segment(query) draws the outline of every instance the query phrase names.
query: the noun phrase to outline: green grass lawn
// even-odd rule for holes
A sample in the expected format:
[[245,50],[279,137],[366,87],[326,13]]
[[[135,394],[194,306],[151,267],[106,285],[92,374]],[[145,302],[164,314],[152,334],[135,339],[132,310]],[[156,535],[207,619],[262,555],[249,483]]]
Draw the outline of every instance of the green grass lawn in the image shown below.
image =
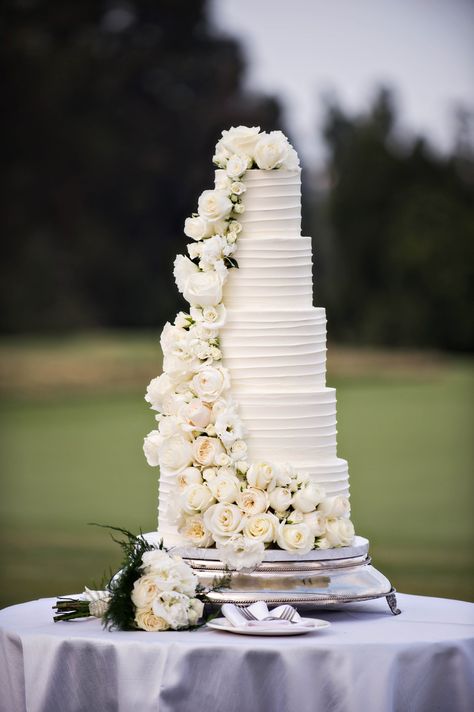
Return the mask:
[[[155,346],[150,339],[111,340],[109,351],[81,348],[80,353],[99,370],[93,377],[80,357],[84,373],[75,379],[66,375],[78,368],[76,349],[8,343],[0,352],[11,376],[3,378],[5,395],[1,407],[2,470],[1,499],[1,606],[37,597],[71,593],[100,582],[103,573],[119,564],[119,552],[106,531],[87,525],[92,521],[146,531],[156,528],[157,472],[146,465],[141,450],[143,436],[154,427],[153,417],[142,398],[148,377],[160,371]],[[350,461],[353,518],[357,532],[370,538],[374,564],[390,578],[399,591],[471,599],[473,595],[472,547],[473,543],[473,455],[471,441],[473,368],[461,360],[447,359],[432,369],[407,360],[408,368],[374,368],[372,363],[354,373],[344,366],[327,379],[338,388],[339,454]],[[53,369],[40,378],[40,387],[21,379],[25,358],[29,369]],[[349,351],[340,363],[365,362]],[[51,366],[51,352],[57,359],[57,373]],[[73,357],[73,368],[63,366]],[[101,374],[110,373],[106,383]]]

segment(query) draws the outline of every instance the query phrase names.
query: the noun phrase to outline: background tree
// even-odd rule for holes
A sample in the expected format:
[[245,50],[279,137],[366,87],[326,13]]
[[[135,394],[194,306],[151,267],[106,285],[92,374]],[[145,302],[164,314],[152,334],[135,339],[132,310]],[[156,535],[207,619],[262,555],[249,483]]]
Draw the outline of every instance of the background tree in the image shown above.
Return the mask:
[[195,206],[199,193],[213,182],[212,151],[221,130],[233,124],[261,125],[265,129],[282,128],[276,100],[243,93],[244,60],[239,46],[234,40],[215,37],[208,21],[205,0],[37,0],[33,2],[7,0],[2,12],[4,35],[0,52],[4,69],[2,86],[5,185],[4,242],[0,278],[3,307],[0,328],[5,332],[60,330],[94,326],[155,327],[176,312],[179,297],[172,278],[173,256],[184,247],[183,220]]
[[383,88],[367,113],[351,118],[334,101],[328,104],[325,129],[329,158],[330,191],[319,201],[318,222],[313,232],[322,234],[323,292],[321,302],[326,301],[329,309],[333,336],[343,341],[389,345],[426,346],[464,350],[473,349],[474,335],[471,313],[474,287],[474,163],[471,143],[467,140],[465,115],[457,144],[463,149],[445,157],[435,155],[421,138],[410,145],[397,138],[395,105],[391,93]]

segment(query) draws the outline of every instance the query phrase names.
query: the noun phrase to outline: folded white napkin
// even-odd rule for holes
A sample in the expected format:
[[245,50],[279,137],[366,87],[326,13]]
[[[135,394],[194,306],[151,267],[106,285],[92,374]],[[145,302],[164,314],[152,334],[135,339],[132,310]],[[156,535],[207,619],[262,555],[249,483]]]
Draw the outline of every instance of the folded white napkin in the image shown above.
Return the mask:
[[[283,611],[287,606],[283,605],[269,611],[267,604],[263,601],[258,601],[248,606],[248,610],[254,615],[257,620],[248,620],[243,614],[240,607],[233,604],[224,604],[221,610],[226,619],[235,627],[251,627],[264,628],[273,627],[290,626],[294,624],[288,620],[280,618]],[[302,620],[295,608],[294,613],[293,621],[300,624]],[[272,620],[263,620],[271,615]]]

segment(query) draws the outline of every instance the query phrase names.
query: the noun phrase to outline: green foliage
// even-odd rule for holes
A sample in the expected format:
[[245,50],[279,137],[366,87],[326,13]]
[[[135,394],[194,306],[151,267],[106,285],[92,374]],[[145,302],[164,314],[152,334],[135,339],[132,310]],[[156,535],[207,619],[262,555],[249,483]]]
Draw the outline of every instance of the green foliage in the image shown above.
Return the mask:
[[131,597],[134,583],[142,574],[140,568],[142,564],[142,557],[144,553],[158,548],[163,549],[162,542],[158,547],[149,543],[142,535],[137,536],[125,529],[106,525],[96,524],[120,533],[126,538],[119,539],[112,536],[113,541],[119,544],[123,555],[120,571],[112,578],[107,587],[111,595],[108,607],[103,619],[104,626],[112,630],[131,630],[137,627],[134,621],[135,610]]
[[474,348],[474,327],[470,312],[474,296],[474,149],[465,145],[461,153],[446,157],[436,156],[421,139],[409,146],[398,137],[396,112],[392,95],[383,89],[367,114],[350,118],[335,104],[328,106],[325,133],[330,155],[331,190],[320,205],[319,222],[313,232],[322,239],[322,281],[320,301],[328,306],[332,338],[357,343],[384,344],[394,346],[429,346],[450,349],[466,350]]
[[172,265],[176,253],[185,249],[184,220],[195,207],[198,194],[213,183],[212,152],[221,131],[232,124],[260,125],[269,131],[281,127],[278,104],[273,98],[247,94],[241,86],[245,65],[239,45],[231,38],[218,37],[208,22],[205,0],[130,0],[126,3],[85,0],[38,0],[33,3],[7,0],[3,9],[4,26],[9,28],[1,44],[4,154],[1,161],[8,195],[4,204],[4,245],[0,267],[0,297],[3,302],[0,329],[6,332],[67,330],[89,326],[158,326],[184,306],[173,282]]

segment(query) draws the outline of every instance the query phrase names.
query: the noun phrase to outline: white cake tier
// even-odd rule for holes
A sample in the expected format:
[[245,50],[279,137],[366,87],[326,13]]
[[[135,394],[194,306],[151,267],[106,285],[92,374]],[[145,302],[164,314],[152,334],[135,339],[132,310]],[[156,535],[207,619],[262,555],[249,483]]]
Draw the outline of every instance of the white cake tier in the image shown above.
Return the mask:
[[326,363],[326,317],[324,308],[309,307],[308,309],[290,312],[283,309],[275,311],[228,309],[226,325],[220,331],[221,347],[224,363],[231,373],[233,397],[240,402],[244,393],[271,393],[275,391],[305,394],[309,391],[319,390],[325,385]]
[[279,236],[265,236],[239,241],[236,253],[239,269],[230,269],[223,293],[223,300],[227,307],[241,310],[258,308],[264,310],[284,309],[289,310],[309,309],[312,305],[312,261],[311,238],[301,236],[297,239]]
[[[244,198],[245,213],[239,216],[239,220],[244,228],[241,235],[242,241],[259,234],[274,235],[281,232],[288,237],[298,237],[301,233],[301,172],[299,168],[294,170],[285,170],[281,169],[274,171],[255,169],[246,172],[244,180],[246,187]],[[216,183],[221,178],[225,177],[225,171],[218,169],[216,173]]]

